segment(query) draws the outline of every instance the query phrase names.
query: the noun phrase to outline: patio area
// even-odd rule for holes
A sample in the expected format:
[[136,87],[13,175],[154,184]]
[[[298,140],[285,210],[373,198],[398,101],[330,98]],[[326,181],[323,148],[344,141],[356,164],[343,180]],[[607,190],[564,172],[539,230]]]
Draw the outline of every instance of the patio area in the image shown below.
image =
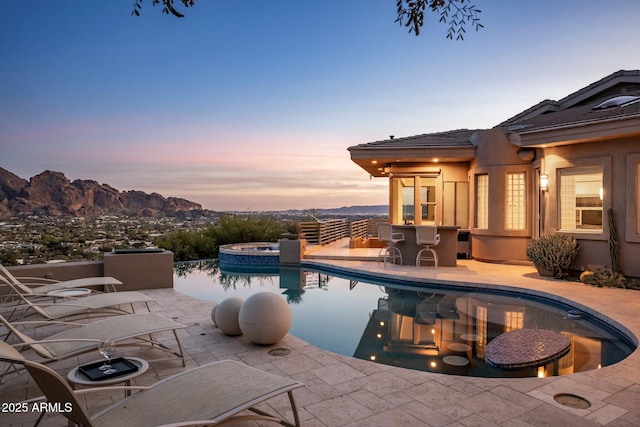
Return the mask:
[[[305,383],[305,387],[294,392],[303,426],[498,426],[589,425],[640,426],[640,350],[621,362],[601,369],[559,377],[506,379],[463,377],[415,371],[377,364],[324,351],[289,334],[277,345],[264,347],[252,344],[244,337],[227,337],[215,328],[210,319],[211,303],[180,295],[171,289],[155,289],[142,291],[158,300],[151,309],[188,326],[179,332],[187,355],[187,368],[222,359],[236,360],[263,370],[290,377]],[[303,264],[380,277],[399,277],[420,282],[471,283],[479,287],[492,286],[514,287],[533,292],[542,292],[573,301],[583,310],[603,313],[640,338],[640,291],[596,288],[577,283],[539,277],[532,266],[492,264],[460,259],[457,267],[420,267],[388,265],[370,261],[379,249],[350,250],[337,243],[310,251]],[[0,401],[15,402],[38,395],[37,388],[22,375],[12,377],[0,386]],[[133,381],[139,385],[147,385],[184,369],[179,361],[153,362],[146,373]],[[562,393],[577,395],[591,402],[589,409],[579,409],[557,403],[553,396]],[[32,425],[39,413],[14,414],[1,413],[2,425]],[[74,367],[98,358],[97,352],[49,365],[64,374]],[[120,392],[106,392],[90,396],[89,409],[93,411],[122,397]],[[62,416],[47,415],[41,424],[47,426],[59,426],[67,424]],[[288,401],[276,399],[271,401],[272,408],[287,415]],[[268,354],[273,348],[286,348],[290,354],[280,356]],[[145,357],[145,352],[135,352],[138,357]]]

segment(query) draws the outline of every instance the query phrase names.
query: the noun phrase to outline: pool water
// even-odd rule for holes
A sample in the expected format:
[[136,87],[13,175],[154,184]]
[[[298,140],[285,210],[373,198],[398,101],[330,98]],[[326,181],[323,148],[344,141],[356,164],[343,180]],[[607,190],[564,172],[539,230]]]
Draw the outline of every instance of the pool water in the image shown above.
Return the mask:
[[[174,288],[180,293],[201,299],[219,302],[231,296],[246,298],[257,292],[273,292],[283,295],[289,303],[293,317],[290,332],[305,341],[332,352],[391,365],[432,372],[483,377],[521,377],[562,375],[595,369],[618,362],[630,354],[636,348],[623,334],[587,315],[577,316],[574,308],[503,293],[489,293],[469,288],[444,288],[426,284],[419,287],[405,283],[349,277],[317,270],[281,267],[279,273],[234,273],[221,270],[215,260],[175,264]],[[495,338],[506,332],[521,329],[535,329],[552,330],[568,338],[571,344],[570,351],[540,366],[528,366],[515,369],[495,368],[485,361],[487,345]]]

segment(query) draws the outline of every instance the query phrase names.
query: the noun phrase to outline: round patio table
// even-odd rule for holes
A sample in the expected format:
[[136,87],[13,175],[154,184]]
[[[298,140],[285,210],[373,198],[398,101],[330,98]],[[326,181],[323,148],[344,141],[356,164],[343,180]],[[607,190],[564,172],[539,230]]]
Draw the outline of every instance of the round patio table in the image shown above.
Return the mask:
[[61,288],[63,289],[58,289],[47,292],[46,295],[50,295],[56,297],[78,297],[85,296],[91,294],[92,290],[87,288]]
[[486,358],[488,363],[495,367],[509,369],[540,366],[558,359],[569,352],[571,344],[569,338],[554,331],[530,329],[522,329],[505,333],[493,339],[486,347]]

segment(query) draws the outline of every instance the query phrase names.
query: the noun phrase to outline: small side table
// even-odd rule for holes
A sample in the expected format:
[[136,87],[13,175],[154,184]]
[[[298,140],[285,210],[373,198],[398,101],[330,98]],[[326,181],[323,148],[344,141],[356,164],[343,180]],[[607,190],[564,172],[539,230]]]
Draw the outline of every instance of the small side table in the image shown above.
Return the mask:
[[59,289],[50,291],[45,294],[56,297],[78,297],[85,296],[92,293],[91,289],[85,288],[68,288],[66,289]]
[[[135,378],[146,372],[149,367],[147,360],[132,357],[128,357],[125,359],[138,367],[138,370],[129,374],[99,381],[92,381],[88,379],[79,371],[79,367],[74,368],[67,374],[67,379],[73,390],[76,385],[80,385],[94,387],[108,386],[124,382],[126,386],[131,386],[131,379]],[[131,396],[131,390],[125,390],[125,396]]]

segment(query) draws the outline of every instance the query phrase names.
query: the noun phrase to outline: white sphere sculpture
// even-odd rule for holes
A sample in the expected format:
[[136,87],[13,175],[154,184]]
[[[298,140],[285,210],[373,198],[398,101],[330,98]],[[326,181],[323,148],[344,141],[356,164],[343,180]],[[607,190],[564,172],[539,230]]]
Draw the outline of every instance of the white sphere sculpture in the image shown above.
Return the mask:
[[239,312],[244,301],[243,298],[237,297],[231,297],[222,301],[215,310],[215,322],[220,330],[225,334],[230,336],[241,335],[242,332],[239,326],[238,317]]
[[215,314],[217,310],[218,304],[217,302],[214,302],[214,305],[211,311],[211,319],[215,327],[217,324],[215,318]]
[[256,344],[267,345],[275,344],[283,338],[287,333],[291,325],[292,317],[291,310],[287,302],[281,295],[270,292],[259,292],[248,297],[240,309],[238,319],[240,328],[245,336],[252,342]]

